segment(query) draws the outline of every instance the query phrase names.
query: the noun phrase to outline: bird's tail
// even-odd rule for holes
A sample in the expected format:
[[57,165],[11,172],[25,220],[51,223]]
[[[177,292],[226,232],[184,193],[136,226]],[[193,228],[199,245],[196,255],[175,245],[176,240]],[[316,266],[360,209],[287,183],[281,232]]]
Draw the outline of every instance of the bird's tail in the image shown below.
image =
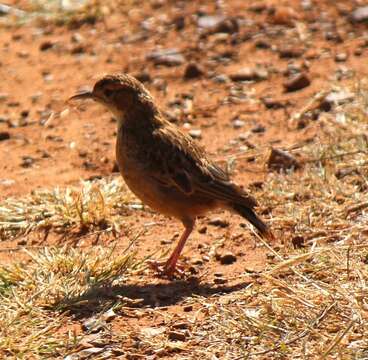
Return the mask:
[[231,204],[232,209],[244,218],[248,220],[259,232],[262,236],[263,237],[269,240],[274,240],[274,235],[264,221],[258,217],[254,210],[247,206],[240,204],[236,203],[238,204]]

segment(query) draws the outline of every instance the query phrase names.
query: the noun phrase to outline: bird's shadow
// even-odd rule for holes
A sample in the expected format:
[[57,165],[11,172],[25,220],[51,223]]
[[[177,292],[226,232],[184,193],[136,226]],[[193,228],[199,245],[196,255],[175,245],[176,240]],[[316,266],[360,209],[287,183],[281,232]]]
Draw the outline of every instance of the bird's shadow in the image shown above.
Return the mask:
[[198,279],[190,280],[178,280],[166,283],[154,284],[144,284],[138,285],[130,284],[115,286],[93,286],[85,293],[80,296],[64,298],[55,305],[55,308],[72,314],[78,319],[82,319],[105,310],[114,303],[119,302],[133,308],[156,308],[169,306],[177,304],[189,297],[196,296],[208,297],[217,294],[224,294],[243,289],[249,285],[251,281],[245,281],[231,286],[223,285],[219,286],[214,284],[200,282]]

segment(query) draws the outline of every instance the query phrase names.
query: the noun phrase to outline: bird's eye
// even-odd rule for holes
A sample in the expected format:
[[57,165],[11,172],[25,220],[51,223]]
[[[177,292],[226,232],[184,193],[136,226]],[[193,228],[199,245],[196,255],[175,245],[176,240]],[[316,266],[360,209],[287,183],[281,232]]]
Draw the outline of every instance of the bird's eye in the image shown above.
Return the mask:
[[104,92],[105,96],[109,98],[109,96],[110,98],[112,94],[112,90],[108,89],[105,89]]

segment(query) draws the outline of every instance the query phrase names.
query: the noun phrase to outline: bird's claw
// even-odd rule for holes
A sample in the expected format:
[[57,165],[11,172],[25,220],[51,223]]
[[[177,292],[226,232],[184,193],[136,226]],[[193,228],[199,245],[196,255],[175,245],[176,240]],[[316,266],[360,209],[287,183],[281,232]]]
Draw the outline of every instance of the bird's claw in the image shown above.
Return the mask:
[[179,275],[181,278],[185,273],[185,269],[184,265],[180,264],[176,264],[176,266],[170,266],[170,265],[167,261],[147,260],[146,262],[150,269],[151,268],[158,276],[162,276],[166,277],[171,278],[176,275]]

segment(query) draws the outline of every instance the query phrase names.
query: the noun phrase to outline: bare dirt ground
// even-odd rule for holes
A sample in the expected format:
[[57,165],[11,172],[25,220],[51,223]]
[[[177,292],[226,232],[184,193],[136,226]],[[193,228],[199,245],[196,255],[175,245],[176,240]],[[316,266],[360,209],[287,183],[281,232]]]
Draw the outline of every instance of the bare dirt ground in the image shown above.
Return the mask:
[[[319,115],[325,108],[319,107],[310,118],[290,121],[319,92],[350,80],[354,76],[362,79],[368,75],[367,58],[368,50],[367,23],[352,19],[353,10],[364,5],[362,1],[235,1],[227,2],[124,1],[113,6],[96,4],[97,13],[90,9],[83,15],[58,15],[56,19],[41,18],[20,24],[16,19],[0,28],[0,199],[21,198],[35,190],[79,185],[80,180],[119,176],[116,170],[114,152],[116,124],[108,113],[96,104],[86,103],[77,108],[67,107],[66,100],[77,91],[91,86],[103,73],[128,72],[143,80],[165,113],[182,129],[189,132],[219,161],[231,166],[235,182],[248,186],[260,202],[260,211],[273,228],[277,238],[276,248],[280,248],[294,236],[293,228],[282,228],[273,219],[277,214],[260,195],[261,184],[274,173],[267,168],[267,157],[271,148],[289,149],[315,140],[319,130]],[[127,314],[114,318],[111,324],[113,332],[135,331],[186,322],[200,306],[199,302],[187,305],[186,298],[196,296],[210,296],[227,293],[244,288],[252,281],[248,274],[261,272],[272,259],[271,251],[259,242],[240,217],[224,212],[218,212],[198,220],[197,226],[185,248],[182,259],[192,273],[188,278],[170,281],[157,278],[153,272],[148,271],[131,277],[119,294],[132,299],[143,299],[146,310],[135,316]],[[157,256],[172,249],[182,229],[178,222],[145,209],[125,211],[122,230],[118,235],[118,247],[125,248],[134,235],[144,231],[135,244],[139,258],[156,252]],[[117,239],[110,233],[97,238],[91,233],[81,235],[75,230],[61,234],[51,232],[45,241],[42,234],[34,233],[13,239],[5,239],[0,244],[0,261],[5,265],[26,256],[18,250],[23,247],[41,247],[66,241],[87,247],[95,243],[108,245]],[[153,354],[137,345],[136,340],[132,339],[121,347],[126,353],[110,357],[126,356],[130,359],[164,357],[190,358],[190,348]],[[8,5],[27,11],[32,10],[28,1],[7,1]],[[81,321],[75,319],[67,330],[73,329],[77,335],[82,332]],[[229,252],[234,261],[230,264],[222,264],[221,257]],[[161,53],[164,49],[175,49],[173,57]],[[94,312],[93,303],[84,310],[88,316]],[[292,82],[295,75],[302,80]],[[148,311],[160,308],[160,313]]]

